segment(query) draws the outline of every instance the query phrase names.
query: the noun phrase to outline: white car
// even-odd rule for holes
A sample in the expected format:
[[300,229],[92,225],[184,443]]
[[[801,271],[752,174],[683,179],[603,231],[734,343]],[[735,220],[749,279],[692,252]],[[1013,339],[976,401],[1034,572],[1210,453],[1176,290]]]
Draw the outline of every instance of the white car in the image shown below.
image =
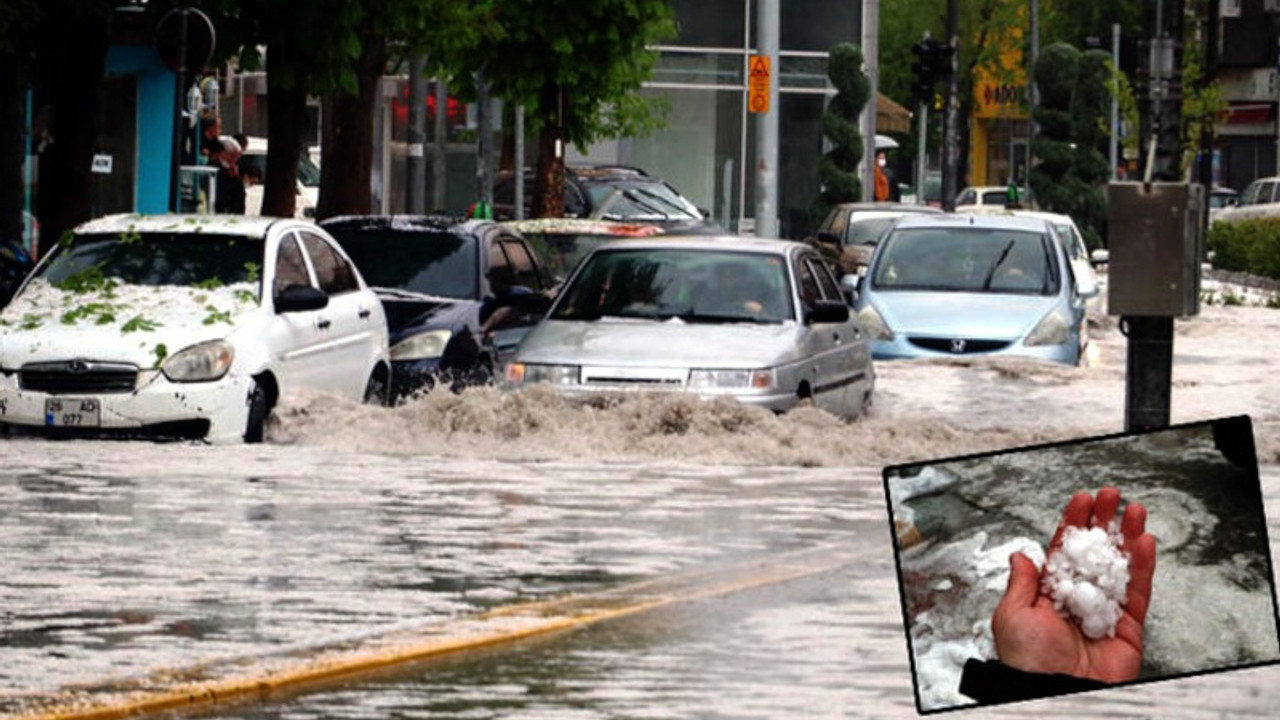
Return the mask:
[[[320,171],[311,151],[300,154],[297,178],[297,196],[294,215],[299,218],[314,218],[317,205],[320,182]],[[249,164],[257,167],[265,181],[266,159],[268,147],[266,139],[250,136],[247,147],[243,148],[239,163],[242,169]],[[261,215],[264,187],[262,182],[246,188],[246,215]]]
[[300,388],[318,389],[349,400],[386,403],[390,372],[387,325],[381,303],[343,251],[323,229],[301,220],[211,215],[116,215],[84,223],[47,253],[0,316],[0,427],[51,432],[192,437],[214,442],[261,442],[267,417],[279,398]]
[[1099,291],[1098,275],[1094,268],[1092,259],[1082,235],[1074,221],[1069,215],[1044,211],[1020,209],[1005,209],[999,206],[989,206],[967,210],[972,214],[995,214],[1039,218],[1049,222],[1054,231],[1058,233],[1070,262],[1071,270],[1079,287],[1079,292],[1086,297],[1096,296]]

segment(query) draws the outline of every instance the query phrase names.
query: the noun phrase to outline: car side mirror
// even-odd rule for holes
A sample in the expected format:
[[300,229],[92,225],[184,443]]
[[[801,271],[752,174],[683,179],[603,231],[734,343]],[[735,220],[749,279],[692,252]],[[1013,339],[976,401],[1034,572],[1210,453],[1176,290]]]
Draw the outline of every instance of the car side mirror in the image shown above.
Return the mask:
[[850,309],[847,303],[836,300],[829,300],[823,299],[815,302],[813,306],[806,314],[805,320],[807,324],[842,323],[848,321],[850,314]]
[[850,304],[856,301],[860,293],[862,280],[864,276],[861,274],[846,274],[840,277],[840,288]]
[[328,295],[320,289],[308,285],[292,284],[285,287],[274,299],[275,308],[277,313],[282,313],[306,311],[322,309],[327,306],[329,299]]

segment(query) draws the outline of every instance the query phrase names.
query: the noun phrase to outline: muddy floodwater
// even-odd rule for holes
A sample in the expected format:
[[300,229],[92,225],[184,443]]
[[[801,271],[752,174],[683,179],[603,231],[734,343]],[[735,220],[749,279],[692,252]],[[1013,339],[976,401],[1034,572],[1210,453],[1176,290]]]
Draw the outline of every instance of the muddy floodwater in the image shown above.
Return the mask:
[[[210,706],[204,716],[220,718],[916,718],[914,689],[882,474],[886,464],[924,461],[1121,431],[1124,417],[1124,340],[1107,317],[1099,317],[1089,364],[1070,368],[1018,361],[953,360],[880,364],[872,416],[851,425],[806,407],[781,418],[733,405],[662,396],[575,407],[542,392],[441,394],[394,409],[348,405],[323,396],[288,398],[262,446],[11,439],[0,447],[0,718],[38,714],[53,699],[75,699],[194,671],[233,667],[241,673],[428,627],[448,631],[494,610],[610,591],[657,599],[649,609],[458,655],[245,702]],[[1270,558],[1280,533],[1280,389],[1270,370],[1280,350],[1280,311],[1257,307],[1207,307],[1201,316],[1177,323],[1172,415],[1175,423],[1248,414],[1256,434]],[[965,710],[966,716],[1188,718],[1271,717],[1280,702],[1280,668],[1267,666],[1193,676],[1020,705]],[[1220,506],[1149,487],[1150,524],[1177,539],[1188,556],[1213,546],[1213,537],[1234,527]],[[1209,628],[1233,627],[1233,660],[1245,656],[1263,628],[1229,623],[1241,596],[1207,595],[1193,578],[1158,588],[1161,608],[1202,608]],[[1157,644],[1156,668],[1168,668],[1196,650]],[[1265,570],[1257,553],[1235,563],[1243,587]],[[939,529],[952,514],[934,505],[920,509]],[[1024,516],[1028,537],[1038,535],[1045,518]],[[733,581],[701,579],[718,568],[734,570]],[[668,593],[646,583],[686,577]]]

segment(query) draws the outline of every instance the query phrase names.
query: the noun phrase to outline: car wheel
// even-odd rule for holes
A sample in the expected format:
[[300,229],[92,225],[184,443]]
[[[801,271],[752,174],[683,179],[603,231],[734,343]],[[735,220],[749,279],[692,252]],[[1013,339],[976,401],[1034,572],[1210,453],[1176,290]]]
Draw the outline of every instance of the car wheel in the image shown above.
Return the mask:
[[261,443],[264,439],[266,420],[270,409],[267,393],[260,383],[255,382],[248,396],[248,418],[243,440],[247,443]]
[[389,384],[384,372],[378,367],[371,375],[368,381],[364,392],[363,401],[368,404],[375,404],[381,406],[387,406],[389,403]]

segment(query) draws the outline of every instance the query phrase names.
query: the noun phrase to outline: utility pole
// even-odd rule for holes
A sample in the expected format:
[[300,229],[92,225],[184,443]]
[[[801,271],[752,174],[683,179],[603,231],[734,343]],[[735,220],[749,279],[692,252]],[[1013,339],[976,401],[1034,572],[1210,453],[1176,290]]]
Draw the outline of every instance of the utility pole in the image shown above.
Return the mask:
[[[777,80],[769,78],[767,111],[757,114],[757,126],[756,144],[757,150],[755,232],[756,237],[778,237],[777,171],[778,153],[777,141],[778,131],[778,99]],[[769,72],[776,75],[779,66],[778,57],[780,30],[780,0],[759,0],[757,16],[757,54],[768,59]]]
[[861,164],[862,190],[862,200],[867,201],[874,200],[876,142],[875,141],[878,110],[878,34],[879,0],[863,0],[862,23],[862,40],[865,72],[869,82],[869,99],[861,121],[863,140],[863,160]]
[[420,55],[411,59],[409,69],[409,118],[406,169],[406,196],[407,212],[411,214],[423,214],[425,210],[425,183],[426,97],[425,58]]
[[954,211],[957,191],[959,152],[958,123],[959,108],[957,64],[958,60],[958,0],[947,0],[947,40],[950,50],[944,113],[942,167],[942,206],[945,211]]
[[447,118],[448,95],[446,86],[443,78],[437,77],[435,81],[435,110],[432,185],[432,211],[444,212],[446,208],[448,131]]

